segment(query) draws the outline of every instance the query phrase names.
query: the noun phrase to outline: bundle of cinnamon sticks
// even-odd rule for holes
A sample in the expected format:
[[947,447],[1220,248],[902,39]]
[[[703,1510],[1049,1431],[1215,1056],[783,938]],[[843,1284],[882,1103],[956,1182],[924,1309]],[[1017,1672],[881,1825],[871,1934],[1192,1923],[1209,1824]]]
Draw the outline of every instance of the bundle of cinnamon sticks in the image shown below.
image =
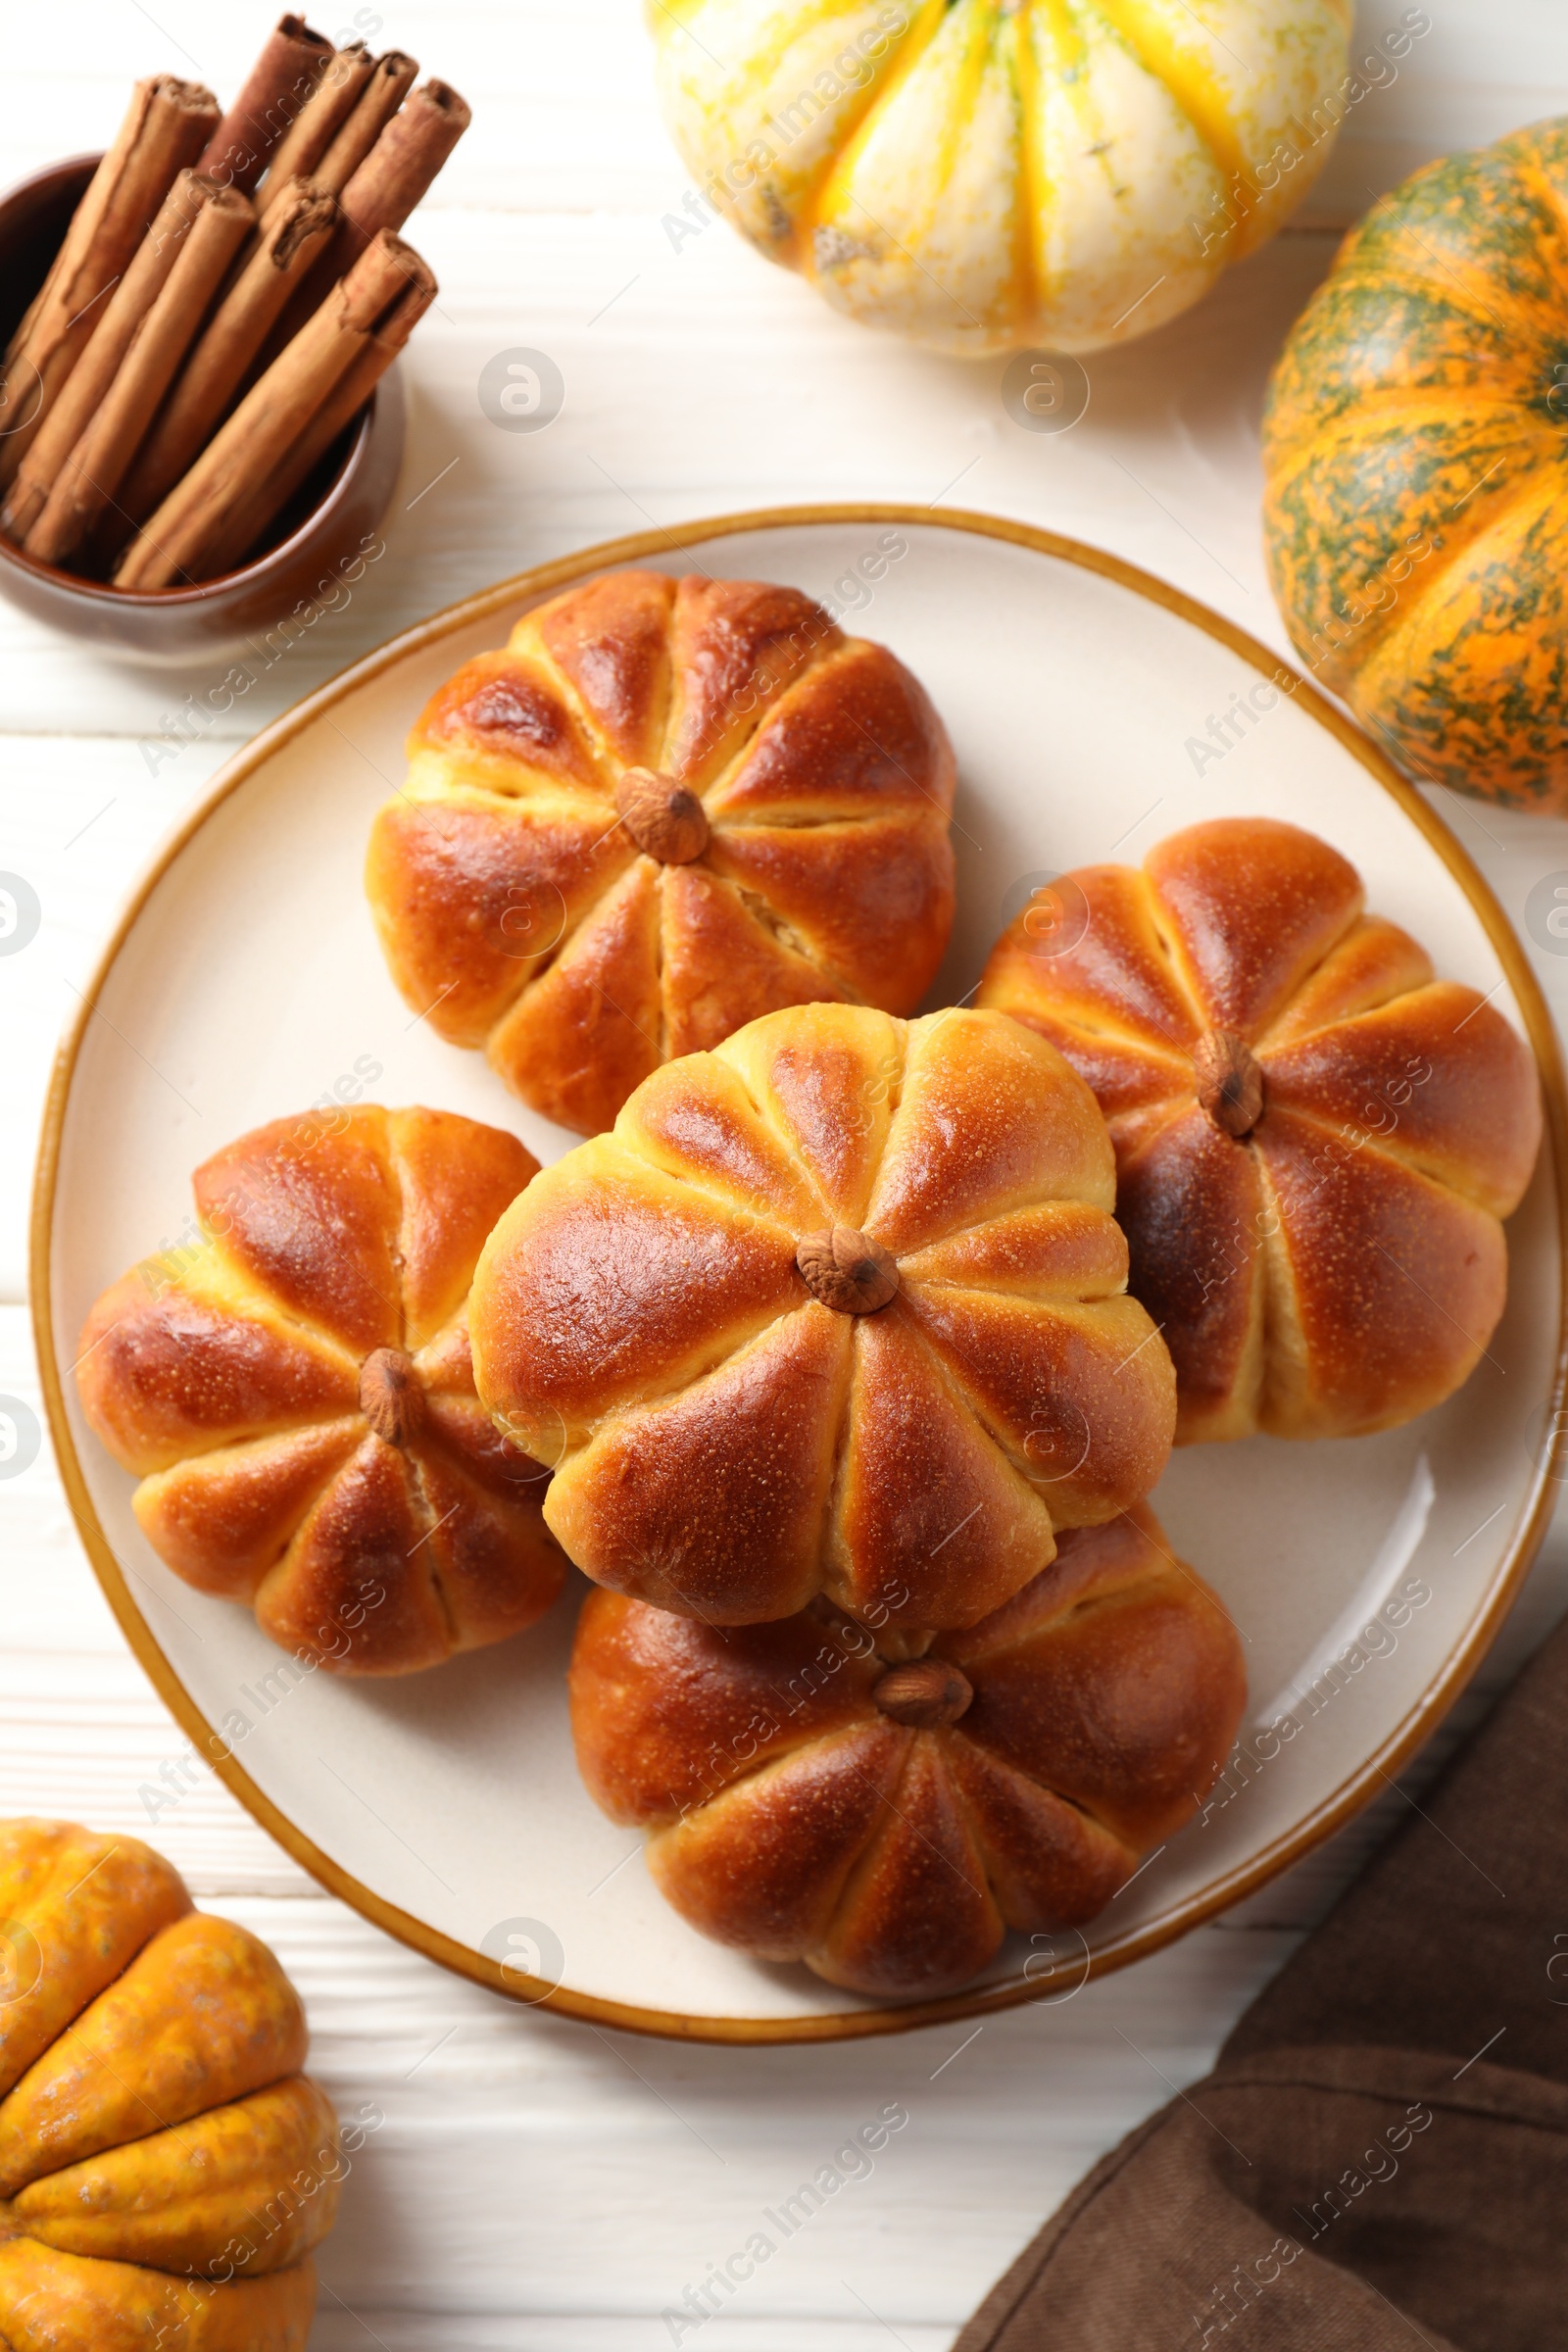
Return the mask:
[[397,50],[373,59],[362,42],[337,50],[296,16],[282,17],[227,115],[202,85],[160,74],[138,83],[123,124],[79,203],[48,276],[17,328],[3,359],[7,404],[23,420],[0,444],[0,532],[34,559],[138,591],[184,587],[233,569],[254,550],[366,401],[437,294],[433,273],[397,232],[427,190],[471,119],[466,101],[439,79],[416,87],[417,63]]

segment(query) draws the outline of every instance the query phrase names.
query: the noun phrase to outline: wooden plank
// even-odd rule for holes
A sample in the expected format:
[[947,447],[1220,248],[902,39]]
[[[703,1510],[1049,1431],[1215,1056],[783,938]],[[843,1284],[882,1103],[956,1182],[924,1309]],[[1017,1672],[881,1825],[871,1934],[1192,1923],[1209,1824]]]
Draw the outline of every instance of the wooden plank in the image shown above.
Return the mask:
[[[1075,431],[1050,438],[1020,428],[1003,405],[1001,360],[971,364],[912,351],[836,316],[800,280],[765,264],[718,223],[675,250],[654,215],[546,218],[453,212],[433,216],[422,242],[443,288],[403,361],[412,401],[408,454],[378,553],[355,586],[328,579],[304,615],[221,656],[173,672],[86,658],[79,646],[0,604],[0,671],[7,677],[6,726],[15,733],[123,733],[153,779],[184,776],[204,744],[239,740],[361,653],[442,605],[541,561],[606,538],[733,509],[830,499],[898,499],[1012,514],[1115,548],[1269,635],[1278,631],[1257,547],[1256,409],[1274,351],[1331,257],[1328,237],[1283,239],[1224,278],[1207,304],[1146,341],[1090,361],[1090,410]],[[477,380],[498,352],[543,350],[564,376],[564,410],[540,432],[500,430],[479,409]],[[1212,362],[1219,340],[1228,352],[1222,383]]]
[[[215,1905],[271,1940],[305,1993],[313,2025],[312,2063],[344,2114],[371,2126],[322,2268],[333,2290],[379,2332],[383,2314],[403,2308],[579,2316],[617,2312],[644,2326],[628,2342],[654,2341],[658,2316],[760,2229],[774,2239],[774,2254],[734,2301],[734,2320],[862,2321],[847,2283],[891,2325],[956,2326],[1048,2210],[1102,2149],[1210,2062],[1216,2013],[1241,2005],[1290,1948],[1288,1936],[1199,1939],[1057,2007],[837,2049],[730,2052],[609,2034],[514,2008],[337,1922],[334,1905],[252,1896]],[[793,2231],[768,2218],[827,2166],[841,2180]],[[880,2118],[892,2126],[886,2146],[864,2164],[843,2151],[856,2129]],[[603,2262],[606,2215],[613,2215],[620,2245],[612,2276]],[[526,2216],[525,2261],[516,2242],[517,2216]]]
[[[372,45],[402,45],[471,99],[476,119],[439,181],[430,209],[662,212],[678,208],[689,179],[659,119],[642,0],[517,0],[510,9],[412,0],[355,11],[346,2],[321,20],[334,36],[365,21]],[[1448,0],[1427,11],[1407,11],[1402,0],[1361,0],[1351,53],[1369,93],[1349,111],[1311,208],[1319,218],[1347,220],[1419,163],[1568,107],[1568,29],[1555,0],[1512,0],[1503,12],[1482,0]],[[253,11],[205,7],[200,0],[163,0],[156,19],[108,0],[76,0],[67,42],[46,11],[22,16],[11,39],[12,85],[28,95],[11,125],[8,155],[17,175],[110,138],[135,75],[165,70],[203,77],[224,97],[237,87],[256,46]],[[1396,59],[1387,49],[1408,13],[1429,16],[1432,27]]]
[[[375,49],[398,45],[467,96],[475,119],[439,180],[433,204],[505,210],[645,209],[685,185],[653,103],[651,47],[637,0],[519,0],[512,7],[413,0],[364,7],[340,0],[318,15],[320,28],[334,38],[365,36]],[[26,86],[27,98],[8,135],[8,162],[18,177],[67,154],[108,144],[135,76],[164,70],[204,80],[225,100],[237,89],[254,56],[268,11],[188,0],[161,0],[155,17],[110,0],[76,0],[68,42],[45,13],[18,23],[11,87]]]
[[[0,1083],[5,1089],[7,1149],[0,1155],[0,1298],[16,1301],[25,1296],[27,1217],[33,1148],[59,1037],[79,1006],[83,988],[127,889],[184,807],[196,798],[227,746],[195,743],[161,775],[151,776],[133,742],[123,737],[93,741],[52,733],[0,741],[0,867],[31,894],[27,911],[37,928],[19,950],[0,955]],[[16,675],[24,656],[0,654],[0,675]],[[19,899],[14,879],[3,886]]]

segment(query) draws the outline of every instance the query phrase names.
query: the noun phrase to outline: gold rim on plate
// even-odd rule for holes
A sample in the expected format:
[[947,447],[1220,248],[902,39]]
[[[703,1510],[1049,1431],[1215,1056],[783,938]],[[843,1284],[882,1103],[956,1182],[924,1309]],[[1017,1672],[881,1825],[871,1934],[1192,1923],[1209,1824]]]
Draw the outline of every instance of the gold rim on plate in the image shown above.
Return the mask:
[[[63,1130],[81,1041],[116,960],[155,887],[217,809],[303,729],[381,673],[502,609],[531,603],[589,574],[752,531],[860,522],[951,529],[1011,543],[1100,575],[1176,614],[1272,678],[1290,666],[1249,634],[1166,583],[1109,554],[1043,529],[969,511],[933,512],[897,502],[813,505],[745,512],[634,534],[530,569],[450,607],[387,642],[275,719],[228,763],[139,882],[106,946],[56,1056],[39,1143],[31,1218],[31,1302],[43,1395],[67,1498],[99,1582],[134,1654],[194,1747],[274,1839],[318,1883],[385,1932],[445,1967],[516,2000],[596,2024],[674,2038],[739,2044],[827,2041],[902,2032],[1056,1997],[1160,1948],[1256,1889],[1328,1838],[1400,1769],[1451,1706],[1492,1643],[1539,1548],[1555,1499],[1545,1458],[1538,1459],[1523,1512],[1480,1608],[1435,1679],[1378,1750],[1287,1835],[1152,1921],[1098,1949],[967,1992],[911,2004],[786,2018],[707,2017],[639,2007],[571,1990],[508,1969],[377,1896],[303,1835],[243,1769],[181,1684],[134,1601],[94,1508],[68,1421],[53,1317],[52,1230]],[[1348,750],[1435,850],[1473,906],[1516,998],[1540,1073],[1552,1154],[1559,1263],[1558,1331],[1546,1427],[1556,1427],[1568,1393],[1568,1096],[1555,1027],[1528,960],[1490,886],[1453,835],[1395,765],[1307,679],[1299,677],[1292,699]]]

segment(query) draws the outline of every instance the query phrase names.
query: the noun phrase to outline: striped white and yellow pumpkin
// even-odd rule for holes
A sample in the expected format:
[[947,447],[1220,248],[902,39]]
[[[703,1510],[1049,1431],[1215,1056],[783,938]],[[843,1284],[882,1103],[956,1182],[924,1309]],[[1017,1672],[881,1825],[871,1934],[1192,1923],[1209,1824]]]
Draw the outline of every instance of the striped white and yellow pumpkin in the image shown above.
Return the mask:
[[670,233],[722,213],[769,257],[804,272],[837,309],[934,348],[979,354],[1034,344],[1084,352],[1144,333],[1195,302],[1226,266],[1269,237],[1312,183],[1360,86],[1346,68],[1352,0],[647,0],[666,118],[697,185]]

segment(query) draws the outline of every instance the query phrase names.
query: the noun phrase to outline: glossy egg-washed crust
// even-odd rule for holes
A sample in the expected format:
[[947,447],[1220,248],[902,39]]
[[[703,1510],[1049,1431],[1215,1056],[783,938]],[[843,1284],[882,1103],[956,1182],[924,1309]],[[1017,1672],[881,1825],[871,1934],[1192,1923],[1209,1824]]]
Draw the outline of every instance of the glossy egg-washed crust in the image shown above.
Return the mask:
[[[85,1415],[114,1457],[141,1480],[133,1499],[137,1519],[160,1558],[196,1589],[253,1605],[263,1629],[283,1646],[335,1672],[406,1673],[514,1633],[538,1617],[558,1594],[565,1565],[540,1515],[547,1470],[502,1441],[475,1397],[465,1312],[471,1272],[489,1228],[538,1167],[513,1136],[449,1113],[365,1105],[276,1121],[240,1138],[194,1173],[198,1238],[135,1267],[97,1300],[80,1339],[75,1375]],[[405,1445],[378,1436],[361,1408],[361,1367],[379,1349],[403,1350],[420,1396],[419,1427]]]
[[1150,331],[1193,303],[1225,268],[1273,233],[1317,176],[1343,116],[1369,87],[1345,68],[1349,0],[647,0],[665,117],[705,197],[771,259],[804,271],[836,309],[934,347],[975,354],[1033,342],[1070,351],[1091,350]]
[[578,1764],[591,1793],[612,1818],[649,1831],[648,1862],[663,1894],[702,1933],[769,1961],[804,1961],[831,1983],[880,1997],[938,1996],[969,1981],[992,1961],[1006,1929],[1032,1934],[1082,1926],[1103,1908],[1149,1849],[1173,1836],[1206,1793],[1231,1748],[1246,1694],[1240,1639],[1214,1593],[1176,1557],[1147,1505],[1103,1526],[1064,1534],[1054,1562],[979,1625],[938,1637],[925,1655],[959,1667],[974,1694],[957,1720],[937,1730],[911,1730],[879,1710],[870,1693],[890,1662],[871,1633],[821,1604],[777,1624],[728,1629],[703,1625],[605,1592],[591,1594],[582,1612],[569,1675]]
[[[1268,1433],[1300,1438],[1360,1435],[1396,1425],[1447,1397],[1479,1362],[1505,1304],[1506,1246],[1500,1222],[1520,1201],[1539,1151],[1542,1117],[1535,1067],[1523,1040],[1475,990],[1436,979],[1427,953],[1396,926],[1365,911],[1361,880],[1346,858],[1307,832],[1269,819],[1202,823],[1160,843],[1139,868],[1088,866],[1065,878],[1050,923],[1021,913],[994,949],[978,999],[1048,1037],[1092,1085],[1109,1125],[1118,1162],[1117,1217],[1130,1245],[1133,1289],[1161,1328],[1178,1371],[1179,1443]],[[1224,1133],[1200,1102],[1193,1057],[1216,1030],[1243,1039],[1262,1071],[1262,1116],[1244,1138]]]
[[140,1841],[41,1820],[0,1822],[0,1946],[6,1997],[0,2004],[0,2342],[8,2352],[143,2352],[156,2343],[190,2352],[304,2352],[317,2291],[310,2252],[331,2229],[346,2167],[330,2103],[300,2071],[308,2042],[300,2000],[269,1949],[236,1924],[195,1913],[177,1873]]
[[[921,686],[884,647],[845,637],[816,604],[791,588],[629,570],[600,577],[524,615],[505,649],[471,660],[432,698],[411,735],[408,784],[375,817],[366,869],[369,902],[391,973],[410,1005],[451,1042],[483,1049],[505,1082],[536,1110],[586,1135],[608,1128],[631,1092],[663,1059],[714,1047],[734,1029],[776,1006],[830,998],[911,1011],[932,980],[952,930],[954,887],[949,822],[956,773],[946,733]],[[642,852],[616,814],[615,787],[631,767],[664,774],[703,803],[708,847],[689,863],[662,863]]]
[[1272,378],[1265,418],[1266,536],[1273,586],[1294,642],[1316,673],[1419,776],[1521,806],[1568,808],[1568,590],[1562,565],[1564,431],[1568,421],[1568,122],[1556,120],[1429,167],[1376,204],[1293,329]]
[[[768,1015],[708,1054],[666,1065],[638,1090],[613,1128],[548,1168],[499,1222],[476,1270],[469,1316],[478,1394],[517,1443],[559,1463],[544,1514],[569,1555],[593,1580],[668,1608],[730,1624],[785,1617],[824,1591],[841,1606],[894,1625],[928,1628],[975,1622],[1052,1561],[1054,1528],[1108,1519],[1153,1486],[1166,1460],[1174,1422],[1174,1377],[1149,1317],[1125,1293],[1126,1246],[1111,1216],[1115,1170],[1105,1127],[1088,1088],[1043,1041],[999,1015],[951,1010],[907,1024],[868,1009],[822,1004]],[[866,1236],[892,1258],[900,1288],[879,1312],[836,1312],[812,1295],[796,1263],[801,1241],[837,1225]]]

